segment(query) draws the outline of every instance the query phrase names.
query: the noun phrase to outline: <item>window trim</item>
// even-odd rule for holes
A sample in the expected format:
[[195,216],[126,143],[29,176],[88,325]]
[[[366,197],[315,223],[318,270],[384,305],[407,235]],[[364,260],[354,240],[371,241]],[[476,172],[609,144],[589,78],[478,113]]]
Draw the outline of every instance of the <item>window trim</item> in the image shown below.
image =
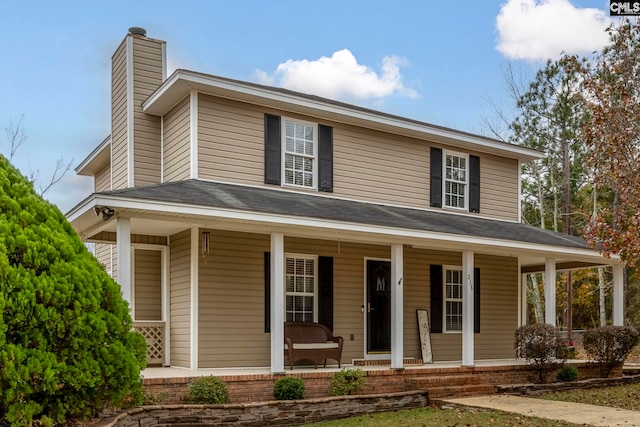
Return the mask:
[[[447,307],[447,301],[453,301],[463,303],[463,294],[461,288],[461,294],[459,299],[447,298],[447,291],[446,287],[447,283],[447,270],[455,270],[460,272],[460,277],[462,277],[462,266],[452,265],[442,265],[442,287],[443,291],[442,296],[442,314],[443,318],[442,323],[442,333],[455,334],[462,334],[462,328],[459,330],[447,330],[447,316],[448,312]],[[464,320],[464,312],[462,312],[462,320]],[[460,286],[464,286],[463,282]]]
[[287,323],[287,307],[286,303],[288,295],[307,295],[311,293],[286,292],[286,263],[288,259],[310,259],[314,261],[314,281],[313,304],[313,322],[318,323],[318,306],[319,292],[318,288],[319,284],[318,269],[318,263],[319,257],[318,255],[295,253],[285,253],[284,256],[284,281],[285,279],[284,288],[284,294],[283,296],[284,300],[283,321]]
[[[318,190],[318,152],[319,146],[318,123],[281,116],[281,186],[309,190]],[[299,185],[286,183],[286,176],[285,159],[287,154],[286,145],[286,126],[288,122],[313,127],[314,131],[314,140],[313,155],[303,155],[292,153],[291,154],[308,158],[312,156],[313,162],[312,180],[313,180],[312,186]]]
[[[463,211],[469,211],[470,186],[470,155],[466,153],[443,149],[442,162],[442,208]],[[454,182],[462,182],[458,181],[448,180],[446,172],[447,168],[447,156],[450,155],[465,159],[466,169],[465,178],[466,178],[464,183],[465,187],[464,206],[462,207],[446,205],[446,201],[447,194],[446,187],[447,181]]]

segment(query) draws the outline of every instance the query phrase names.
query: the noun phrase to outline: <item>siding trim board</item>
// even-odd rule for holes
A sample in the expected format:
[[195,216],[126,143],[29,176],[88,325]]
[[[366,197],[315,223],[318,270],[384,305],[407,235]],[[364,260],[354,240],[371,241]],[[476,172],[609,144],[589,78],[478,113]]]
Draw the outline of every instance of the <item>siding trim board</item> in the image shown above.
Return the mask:
[[197,179],[199,174],[198,173],[198,97],[198,92],[193,89],[190,93],[190,179]]
[[126,111],[127,129],[127,186],[132,188],[135,184],[134,177],[134,128],[134,69],[133,46],[134,42],[133,37],[129,35],[126,40],[126,103],[127,113]]

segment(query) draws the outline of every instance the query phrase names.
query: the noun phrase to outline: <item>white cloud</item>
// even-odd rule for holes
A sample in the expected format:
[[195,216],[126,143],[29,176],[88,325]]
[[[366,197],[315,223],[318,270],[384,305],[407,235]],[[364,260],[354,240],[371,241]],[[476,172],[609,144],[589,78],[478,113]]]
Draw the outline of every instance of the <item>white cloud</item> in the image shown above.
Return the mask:
[[385,56],[382,60],[381,74],[377,73],[369,67],[358,63],[355,57],[349,49],[343,49],[333,53],[331,57],[323,56],[316,60],[296,60],[290,59],[278,65],[277,69],[271,74],[259,69],[254,72],[254,78],[260,83],[274,86],[278,86],[297,91],[345,101],[381,101],[385,98],[396,95],[414,98],[419,97],[418,93],[414,90],[404,86],[400,67],[407,65],[407,60],[396,56]]
[[577,8],[567,0],[508,0],[506,4],[502,5],[500,12],[496,19],[496,26],[498,34],[497,50],[510,59],[519,59],[541,61],[558,58],[562,53],[573,54],[587,54],[600,49],[608,43],[608,36],[604,30],[612,21],[605,11],[593,8]]

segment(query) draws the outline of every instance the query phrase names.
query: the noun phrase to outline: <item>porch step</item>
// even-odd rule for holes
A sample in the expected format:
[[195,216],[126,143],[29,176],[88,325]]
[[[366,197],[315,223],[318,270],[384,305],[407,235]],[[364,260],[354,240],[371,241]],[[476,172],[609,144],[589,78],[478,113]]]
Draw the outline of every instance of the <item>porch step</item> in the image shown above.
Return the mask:
[[406,390],[428,390],[430,399],[439,399],[457,397],[464,397],[495,394],[495,386],[484,383],[482,377],[475,375],[447,375],[443,376],[425,376],[409,378],[405,379],[405,386]]
[[[390,366],[390,360],[375,360],[353,359],[353,366]],[[422,359],[411,358],[407,358],[403,360],[403,365],[406,366],[425,365]]]
[[449,386],[430,388],[428,389],[429,399],[445,399],[463,397],[467,397],[489,395],[495,394],[495,386],[486,384],[478,384],[476,385],[469,385]]

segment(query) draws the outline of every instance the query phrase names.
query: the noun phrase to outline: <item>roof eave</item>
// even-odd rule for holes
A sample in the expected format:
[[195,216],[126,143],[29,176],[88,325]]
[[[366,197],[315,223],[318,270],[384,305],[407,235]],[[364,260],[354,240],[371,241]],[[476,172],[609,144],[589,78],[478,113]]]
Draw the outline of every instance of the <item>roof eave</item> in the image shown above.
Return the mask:
[[105,165],[110,161],[110,151],[111,135],[109,135],[75,168],[76,175],[93,176]]
[[142,105],[143,111],[149,114],[161,116],[165,114],[193,90],[212,95],[282,110],[306,114],[342,123],[350,124],[434,142],[517,159],[522,162],[526,162],[542,158],[544,154],[539,151],[485,137],[379,112],[300,93],[184,70],[176,70]]

